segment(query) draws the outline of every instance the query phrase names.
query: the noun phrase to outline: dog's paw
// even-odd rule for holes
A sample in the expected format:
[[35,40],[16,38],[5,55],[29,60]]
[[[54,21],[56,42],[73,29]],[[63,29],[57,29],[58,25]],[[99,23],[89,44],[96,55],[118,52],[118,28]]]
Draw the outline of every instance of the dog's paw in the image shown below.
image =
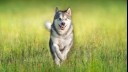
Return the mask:
[[56,65],[59,66],[60,66],[60,59],[56,58],[55,57],[55,61],[54,59]]
[[65,61],[67,58],[67,56],[63,55],[64,56],[60,59],[63,61]]

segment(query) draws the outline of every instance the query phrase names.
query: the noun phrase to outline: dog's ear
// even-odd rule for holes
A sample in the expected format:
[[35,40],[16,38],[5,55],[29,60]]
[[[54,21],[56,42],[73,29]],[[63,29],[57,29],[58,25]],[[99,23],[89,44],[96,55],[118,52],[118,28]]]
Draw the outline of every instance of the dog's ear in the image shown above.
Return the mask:
[[71,9],[69,7],[66,12],[67,12],[68,16],[71,16]]
[[58,7],[55,8],[55,13],[59,11]]

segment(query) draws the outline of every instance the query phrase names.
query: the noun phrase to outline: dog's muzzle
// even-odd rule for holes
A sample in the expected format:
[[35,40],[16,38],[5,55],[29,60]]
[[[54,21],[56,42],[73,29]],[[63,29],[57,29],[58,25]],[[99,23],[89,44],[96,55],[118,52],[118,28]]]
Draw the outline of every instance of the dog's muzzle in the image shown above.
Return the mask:
[[64,22],[60,23],[62,24],[59,24],[60,29],[63,30],[64,30],[66,26]]

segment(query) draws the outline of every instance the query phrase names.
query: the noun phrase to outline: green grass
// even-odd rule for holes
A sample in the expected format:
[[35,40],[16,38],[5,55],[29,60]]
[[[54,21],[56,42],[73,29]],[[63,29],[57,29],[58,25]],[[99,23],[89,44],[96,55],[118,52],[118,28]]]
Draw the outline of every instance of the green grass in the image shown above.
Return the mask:
[[[67,1],[61,0],[63,1],[36,1],[6,1],[0,2],[0,72],[126,72],[127,70],[127,11],[126,7],[127,5],[126,1]],[[50,34],[44,27],[44,22],[49,19],[52,23],[52,21],[54,14],[54,10],[57,5],[60,9],[64,9],[68,7],[71,7],[72,11],[72,19],[74,27],[74,44],[71,50],[68,55],[68,59],[59,67],[55,66],[52,59],[48,45],[49,38]]]

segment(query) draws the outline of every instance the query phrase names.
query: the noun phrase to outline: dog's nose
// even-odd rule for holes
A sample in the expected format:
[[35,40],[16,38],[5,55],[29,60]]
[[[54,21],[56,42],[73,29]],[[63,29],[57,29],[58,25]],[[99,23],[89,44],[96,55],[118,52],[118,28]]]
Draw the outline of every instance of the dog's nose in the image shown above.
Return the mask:
[[64,26],[66,24],[63,22],[60,24]]

